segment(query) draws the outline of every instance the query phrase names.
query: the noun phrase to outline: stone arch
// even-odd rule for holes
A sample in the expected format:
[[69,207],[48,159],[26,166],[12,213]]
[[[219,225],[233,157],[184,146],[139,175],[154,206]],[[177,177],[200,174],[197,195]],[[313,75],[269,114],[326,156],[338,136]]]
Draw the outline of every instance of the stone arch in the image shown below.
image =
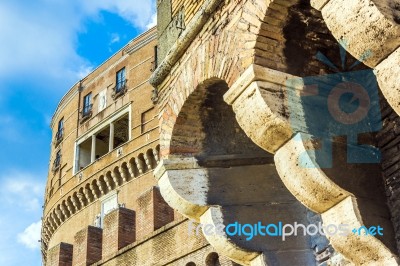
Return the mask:
[[[163,196],[172,207],[181,206],[178,211],[193,219],[201,219],[212,223],[224,216],[223,208],[208,208],[206,191],[199,191],[193,198],[190,194],[194,187],[177,187],[178,179],[174,179],[173,173],[185,169],[191,169],[191,176],[198,175],[198,180],[188,179],[187,182],[197,182],[197,186],[202,187],[206,181],[200,179],[210,173],[202,168],[201,155],[204,150],[201,142],[184,143],[189,137],[179,131],[177,125],[188,126],[193,118],[189,115],[181,117],[187,104],[199,112],[198,106],[191,103],[200,87],[205,84],[224,80],[229,90],[224,96],[225,101],[232,105],[239,125],[254,142],[268,152],[274,153],[279,174],[287,187],[300,202],[312,210],[322,214],[324,221],[332,222],[339,217],[340,205],[351,213],[351,224],[358,225],[373,223],[367,210],[376,202],[379,210],[372,215],[386,225],[389,232],[392,230],[382,195],[373,195],[367,192],[368,186],[357,187],[352,181],[344,180],[335,170],[323,171],[317,162],[322,158],[306,152],[319,144],[315,142],[307,143],[297,132],[308,132],[306,127],[294,130],[289,122],[287,100],[284,95],[288,85],[287,80],[314,75],[332,73],[332,68],[324,65],[312,55],[318,51],[325,52],[335,64],[340,63],[341,56],[337,41],[333,38],[319,12],[311,7],[307,1],[260,1],[256,3],[244,2],[238,5],[244,12],[240,19],[228,21],[226,28],[199,41],[193,41],[189,52],[182,56],[181,60],[174,70],[174,76],[159,86],[161,119],[161,155],[164,160],[162,169],[156,173]],[[353,262],[362,264],[374,257],[382,263],[393,263],[395,259],[392,239],[378,239],[373,237],[365,241],[358,238],[348,237],[343,240],[331,238],[332,245]],[[230,253],[223,248],[230,245],[232,251],[241,249],[229,242],[206,238],[222,254],[241,262],[248,262],[261,257],[242,249],[240,255]],[[310,169],[300,169],[296,163],[300,154],[304,154],[305,158],[311,162]],[[300,83],[289,88],[307,94],[309,88]],[[300,47],[307,56],[298,62],[296,55]],[[203,140],[204,135],[192,128],[191,135]],[[378,183],[378,178],[373,178],[373,187],[381,189],[382,185]],[[291,174],[284,162],[290,157]],[[364,247],[355,252],[348,246],[359,246]],[[325,199],[319,202],[318,194],[325,195]],[[319,2],[322,6],[330,1],[323,0],[312,3]],[[352,168],[352,176],[356,175],[358,169]],[[293,35],[296,29],[301,30],[299,35]],[[305,27],[308,18],[311,28]],[[339,151],[344,149],[338,140]],[[365,69],[364,65],[358,64],[359,69]],[[375,251],[368,255],[364,253],[371,250]],[[316,31],[312,27],[323,27]],[[303,48],[298,44],[310,45]],[[365,171],[361,178],[367,178]],[[315,190],[319,191],[314,198]],[[292,143],[300,138],[300,142]],[[301,22],[297,26],[294,22]],[[301,190],[304,185],[307,189]]]
[[74,192],[72,196],[72,201],[77,212],[78,211],[83,207],[80,202],[78,197],[77,192]]
[[71,215],[71,214],[67,207],[67,203],[66,200],[63,200],[60,206],[60,210],[61,210],[64,217],[64,220],[68,219]]
[[92,182],[92,186],[94,187],[96,191],[97,197],[98,198],[99,198],[106,194],[105,193],[103,184],[101,184],[100,179],[94,179]]
[[107,171],[105,175],[105,179],[107,183],[107,185],[109,189],[109,191],[111,191],[115,189],[118,185],[119,184],[116,184],[111,174],[111,171]]
[[123,162],[119,167],[121,175],[122,178],[124,182],[127,182],[131,180],[130,174],[128,168],[128,164],[127,162]]
[[65,219],[64,220],[64,216],[60,208],[60,204],[58,204],[54,211],[56,217],[58,222],[58,226],[63,223]]
[[338,39],[344,38],[348,41],[347,50],[357,58],[365,57],[365,63],[369,66],[374,69],[382,92],[389,103],[399,116],[400,114],[400,96],[399,79],[400,67],[398,63],[400,60],[400,22],[399,20],[400,10],[398,1],[383,1],[369,0],[357,1],[353,0],[344,2],[342,1],[329,1],[313,0],[312,3],[315,8],[320,10],[327,25],[334,36]]
[[[227,84],[224,80],[213,78],[201,83],[187,98],[181,108],[169,132],[163,131],[163,138],[167,157],[163,159],[161,168],[157,169],[155,174],[159,181],[160,190],[165,200],[182,214],[188,217],[199,221],[203,224],[224,225],[237,221],[245,223],[255,223],[261,219],[261,213],[276,213],[279,208],[287,208],[284,213],[298,214],[304,223],[310,223],[306,218],[307,210],[299,203],[295,199],[284,186],[277,175],[271,154],[261,149],[248,138],[237,122],[232,108],[224,101],[223,96],[229,89]],[[205,234],[206,238],[218,252],[241,264],[248,264],[259,257],[261,253],[274,252],[277,248],[278,242],[272,241],[265,243],[266,239],[261,237],[254,241],[245,242],[243,238],[224,235],[212,236]],[[310,247],[302,244],[282,247],[280,242],[280,248],[283,254],[291,249],[299,249],[310,250],[295,258],[310,264],[315,260]],[[288,220],[288,216],[284,217],[277,213],[278,219]],[[275,201],[274,207],[265,203]],[[278,197],[270,198],[271,195],[281,195]],[[278,184],[271,188],[270,183]],[[171,124],[165,120],[166,126]],[[280,255],[283,260],[285,256]]]
[[101,175],[98,180],[98,184],[100,188],[101,187],[104,193],[103,194],[103,195],[107,194],[110,190],[107,184],[105,175]]
[[120,186],[121,184],[122,186],[123,180],[120,173],[120,169],[117,165],[116,168],[115,166],[111,172],[111,175],[113,179],[115,184],[116,184],[116,187]]
[[75,207],[73,202],[72,199],[72,195],[70,195],[69,197],[68,195],[67,201],[68,207],[72,216],[74,214],[77,212],[77,208]]
[[139,170],[138,168],[134,157],[132,157],[129,161],[128,165],[129,165],[128,169],[131,176],[133,178],[137,177],[139,174]]
[[[318,75],[329,73],[335,73],[337,69],[342,67],[342,59],[339,50],[340,45],[337,40],[330,32],[320,12],[316,9],[312,7],[309,0],[293,0],[284,2],[280,1],[271,1],[265,12],[263,17],[260,23],[251,24],[257,34],[257,39],[254,48],[254,63],[258,65],[296,76],[302,77]],[[329,65],[317,59],[318,52],[324,55],[333,63]],[[346,62],[350,65],[354,64],[357,60],[349,54]],[[366,68],[361,63],[354,68],[357,70]]]
[[158,145],[153,149],[152,150],[156,163],[158,164],[160,160],[160,145]]
[[195,266],[197,265],[193,262],[189,262],[184,266]]
[[87,205],[89,204],[89,200],[86,196],[85,190],[82,186],[78,191],[78,194],[77,195],[79,200],[81,204],[81,208],[82,208]]
[[49,220],[51,227],[51,232],[53,233],[55,230],[57,226],[57,223],[54,216],[54,211],[50,213],[49,216]]
[[155,157],[153,153],[153,149],[148,149],[150,150],[147,150],[145,155],[146,163],[149,167],[149,169],[154,169],[157,165],[157,163]]
[[92,202],[95,201],[96,197],[94,191],[92,191],[90,184],[91,183],[88,183],[84,186],[83,190],[85,194],[87,201],[87,205]]
[[102,193],[99,186],[97,184],[97,179],[93,179],[91,183],[90,182],[90,187],[93,195],[95,200],[96,199],[97,199],[101,197]]
[[141,153],[136,157],[135,161],[139,171],[139,174],[143,174],[147,172],[148,171],[148,167],[147,167],[144,157],[144,155],[145,154]]
[[232,108],[224,102],[223,96],[228,90],[228,86],[225,81],[218,79],[210,79],[199,85],[197,89],[187,98],[177,117],[171,133],[169,147],[169,154],[174,157],[195,157],[198,161],[203,161],[213,156],[221,156],[229,154],[249,154],[267,156],[267,154],[253,144],[250,141],[237,123]]

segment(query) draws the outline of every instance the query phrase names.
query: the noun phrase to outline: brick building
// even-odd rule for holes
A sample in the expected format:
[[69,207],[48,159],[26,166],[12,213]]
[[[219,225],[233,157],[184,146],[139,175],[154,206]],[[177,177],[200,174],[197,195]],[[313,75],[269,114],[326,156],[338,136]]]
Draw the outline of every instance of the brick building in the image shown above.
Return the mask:
[[[358,0],[237,0],[231,1],[211,0],[197,1],[157,0],[158,26],[134,40],[70,90],[61,101],[52,121],[54,137],[46,194],[42,234],[43,256],[48,265],[234,265],[397,265],[400,244],[399,185],[400,44],[399,5],[396,1]],[[211,234],[188,235],[189,218],[204,225],[255,224],[259,222],[312,225],[347,225],[350,229],[380,227],[384,233],[357,234],[357,230],[346,235],[313,233],[292,236],[285,240],[257,235],[249,242],[243,235]]]

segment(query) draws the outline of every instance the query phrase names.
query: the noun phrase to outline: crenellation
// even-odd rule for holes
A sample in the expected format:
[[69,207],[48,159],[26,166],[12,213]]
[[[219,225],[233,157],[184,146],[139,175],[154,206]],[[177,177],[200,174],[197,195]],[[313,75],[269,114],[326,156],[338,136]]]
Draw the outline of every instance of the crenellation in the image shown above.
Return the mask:
[[73,247],[73,255],[72,266],[84,266],[89,265],[95,263],[101,259],[102,255],[102,239],[103,229],[91,226],[86,227],[88,228],[83,229],[75,234],[74,238]]
[[65,243],[60,243],[60,244],[54,247],[48,251],[48,257],[46,263],[46,265],[51,266],[72,266],[73,248],[73,246],[69,244]]
[[135,211],[123,208],[119,208],[114,210],[107,214],[104,218],[103,238],[102,251],[102,256],[103,260],[112,256],[116,253],[121,249],[132,243],[136,241],[136,220]]

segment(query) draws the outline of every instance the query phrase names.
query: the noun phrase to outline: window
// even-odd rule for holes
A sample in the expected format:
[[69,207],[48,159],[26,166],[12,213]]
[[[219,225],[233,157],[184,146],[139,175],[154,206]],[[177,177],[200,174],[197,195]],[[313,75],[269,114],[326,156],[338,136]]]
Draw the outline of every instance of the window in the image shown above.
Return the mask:
[[124,91],[126,82],[125,77],[125,68],[123,68],[117,72],[116,77],[116,84],[115,93],[117,94],[123,91]]
[[91,102],[92,94],[90,93],[85,96],[84,95],[83,104],[82,117],[85,118],[90,116],[91,114],[92,106]]
[[56,157],[53,163],[53,171],[57,171],[60,167],[61,161],[61,150],[59,150],[56,155]]
[[56,134],[56,145],[60,143],[62,141],[64,133],[64,118],[63,118],[59,120],[57,133]]
[[110,119],[106,120],[80,138],[76,143],[75,149],[74,174],[85,168],[92,163],[93,163],[98,159],[106,155],[130,140],[130,105],[115,114]]
[[117,209],[119,207],[118,203],[117,194],[115,193],[111,195],[103,200],[101,204],[101,211],[100,222],[100,226],[103,227],[104,218],[107,214],[113,210]]

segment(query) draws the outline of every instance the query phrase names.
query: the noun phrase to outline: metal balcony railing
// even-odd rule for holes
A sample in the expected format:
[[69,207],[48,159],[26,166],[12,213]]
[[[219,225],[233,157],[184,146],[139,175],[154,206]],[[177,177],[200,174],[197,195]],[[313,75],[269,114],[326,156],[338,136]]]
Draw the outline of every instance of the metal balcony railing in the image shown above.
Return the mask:
[[84,106],[81,112],[81,120],[82,118],[81,122],[82,122],[86,120],[92,116],[92,110],[93,104],[89,104],[89,105]]
[[126,87],[127,81],[128,80],[123,80],[125,81],[118,82],[114,88],[114,91],[112,95],[113,99],[115,99],[119,97],[124,94],[125,94],[125,93],[127,89],[127,85]]
[[54,172],[58,170],[60,168],[61,164],[61,155],[57,155],[57,156],[54,161],[53,164],[52,171]]
[[59,129],[55,136],[55,143],[56,147],[63,139],[64,135],[64,129]]

